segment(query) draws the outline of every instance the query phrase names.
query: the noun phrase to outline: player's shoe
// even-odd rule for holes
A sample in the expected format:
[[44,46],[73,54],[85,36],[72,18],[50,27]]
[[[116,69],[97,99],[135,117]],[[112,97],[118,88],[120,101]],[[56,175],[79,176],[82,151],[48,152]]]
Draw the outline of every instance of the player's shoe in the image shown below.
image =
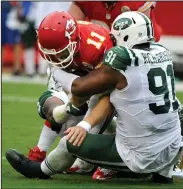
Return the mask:
[[183,169],[179,168],[179,165],[175,165],[173,171],[172,176],[174,176],[179,178],[183,178]]
[[173,177],[169,178],[170,177],[165,177],[157,173],[153,173],[152,175],[152,179],[154,183],[165,184],[172,184],[173,182]]
[[49,177],[49,176],[44,174],[41,169],[41,163],[36,161],[29,160],[27,157],[13,149],[9,149],[6,153],[6,158],[10,164],[15,170],[23,175],[28,178],[33,178],[48,179]]
[[105,180],[110,179],[118,172],[113,170],[112,170],[98,167],[96,171],[94,173],[92,177],[93,180]]
[[36,161],[40,162],[44,161],[44,160],[46,157],[46,152],[45,151],[41,151],[37,145],[35,148],[34,146],[34,148],[29,150],[28,159],[33,160],[31,161]]
[[68,171],[63,173],[88,173],[92,171],[94,167],[95,166],[82,160],[78,158],[77,158],[73,165],[72,165],[70,169],[66,170]]
[[[183,178],[183,149],[181,151],[181,156],[179,160],[178,160],[176,165],[174,167],[172,175],[176,177]],[[182,136],[182,141],[181,146],[183,147],[183,138]]]

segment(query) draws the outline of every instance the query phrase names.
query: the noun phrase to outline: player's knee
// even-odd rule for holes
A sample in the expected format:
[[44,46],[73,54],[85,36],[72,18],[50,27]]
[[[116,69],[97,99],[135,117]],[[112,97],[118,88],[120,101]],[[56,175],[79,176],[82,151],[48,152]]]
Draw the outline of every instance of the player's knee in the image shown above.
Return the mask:
[[58,150],[61,149],[66,152],[68,152],[67,145],[67,140],[65,135],[63,138],[62,137],[57,147]]

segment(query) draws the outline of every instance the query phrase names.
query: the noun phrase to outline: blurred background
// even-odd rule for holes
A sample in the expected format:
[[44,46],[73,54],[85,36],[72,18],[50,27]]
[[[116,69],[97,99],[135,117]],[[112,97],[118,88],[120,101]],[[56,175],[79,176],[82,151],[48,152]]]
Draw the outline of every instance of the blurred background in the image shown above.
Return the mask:
[[[37,2],[25,1],[21,2],[15,1],[11,1],[7,2],[3,1],[1,3],[1,10],[2,14],[1,23],[2,37],[1,35],[2,58],[2,63],[3,79],[12,77],[13,76],[24,76],[33,78],[37,77],[41,78],[46,76],[46,64],[44,60],[38,55],[36,43],[36,31],[42,19],[50,12],[55,10],[59,10],[59,2]],[[183,2],[156,2],[155,13],[156,20],[162,30],[162,34],[160,42],[172,51],[173,56],[175,73],[177,80],[183,80],[183,46],[182,48],[183,40]]]

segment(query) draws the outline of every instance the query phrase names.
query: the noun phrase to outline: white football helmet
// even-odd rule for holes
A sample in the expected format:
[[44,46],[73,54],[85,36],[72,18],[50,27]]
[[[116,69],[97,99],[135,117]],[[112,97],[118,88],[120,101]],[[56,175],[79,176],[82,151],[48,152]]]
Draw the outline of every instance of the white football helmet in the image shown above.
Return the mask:
[[111,28],[111,33],[115,39],[116,41],[116,45],[120,46],[124,46],[130,48],[132,48],[134,45],[141,44],[154,41],[154,36],[152,23],[150,19],[144,14],[136,11],[128,11],[130,12],[126,12],[119,15],[114,21]]

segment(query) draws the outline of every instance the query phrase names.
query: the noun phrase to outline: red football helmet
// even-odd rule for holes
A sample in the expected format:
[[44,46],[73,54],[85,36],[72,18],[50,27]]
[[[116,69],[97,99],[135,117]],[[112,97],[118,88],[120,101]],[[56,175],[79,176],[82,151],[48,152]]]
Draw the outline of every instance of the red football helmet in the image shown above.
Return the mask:
[[38,32],[38,46],[44,57],[47,61],[50,64],[63,69],[67,67],[73,62],[73,58],[74,54],[78,51],[79,47],[79,31],[76,20],[70,15],[68,13],[64,12],[59,12],[55,11],[47,15],[42,21],[39,27]]

